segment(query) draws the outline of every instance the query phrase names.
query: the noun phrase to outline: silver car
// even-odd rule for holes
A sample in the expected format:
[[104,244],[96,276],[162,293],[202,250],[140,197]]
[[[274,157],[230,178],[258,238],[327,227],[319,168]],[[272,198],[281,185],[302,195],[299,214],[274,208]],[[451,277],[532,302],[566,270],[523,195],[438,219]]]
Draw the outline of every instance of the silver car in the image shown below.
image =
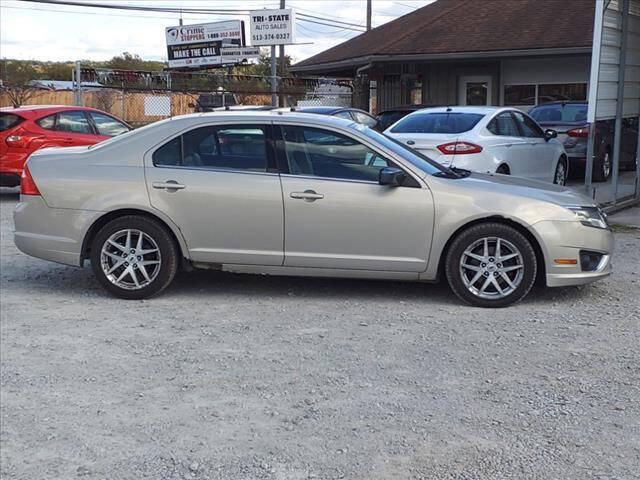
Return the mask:
[[78,267],[89,260],[97,278],[106,289],[121,298],[138,299],[157,294],[170,284],[178,269],[203,268],[245,273],[403,280],[434,282],[445,275],[454,293],[470,304],[486,307],[503,307],[524,298],[536,280],[551,287],[588,283],[609,276],[614,240],[605,218],[591,200],[566,188],[510,176],[449,169],[369,128],[345,119],[301,113],[265,112],[221,112],[173,117],[92,146],[41,150],[30,157],[23,176],[21,198],[14,211],[16,246],[26,254]]

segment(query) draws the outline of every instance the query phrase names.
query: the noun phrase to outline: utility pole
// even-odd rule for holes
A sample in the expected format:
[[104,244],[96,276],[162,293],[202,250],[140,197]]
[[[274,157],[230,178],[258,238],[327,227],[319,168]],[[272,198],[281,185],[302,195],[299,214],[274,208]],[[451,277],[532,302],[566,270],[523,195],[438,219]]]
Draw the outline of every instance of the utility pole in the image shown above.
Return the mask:
[[367,0],[367,14],[366,29],[367,31],[371,30],[372,9],[372,0]]
[[[286,64],[285,53],[285,49],[284,45],[280,45],[279,48],[280,72],[280,77],[284,77]],[[285,106],[284,103],[284,95],[281,93],[279,97],[279,106],[281,107]],[[280,0],[280,9],[284,9],[285,7],[286,0]]]

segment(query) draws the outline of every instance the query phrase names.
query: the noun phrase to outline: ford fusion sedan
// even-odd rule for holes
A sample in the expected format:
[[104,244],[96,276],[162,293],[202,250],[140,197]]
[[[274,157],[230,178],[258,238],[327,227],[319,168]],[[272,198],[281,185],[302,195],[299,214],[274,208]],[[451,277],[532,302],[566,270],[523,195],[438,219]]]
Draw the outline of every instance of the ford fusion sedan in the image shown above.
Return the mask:
[[38,105],[15,108],[0,108],[0,186],[12,187],[19,185],[24,164],[28,157],[36,150],[48,147],[90,145],[131,130],[127,124],[104,112],[88,107]]
[[589,283],[610,275],[613,238],[605,217],[590,199],[565,188],[526,179],[446,168],[404,145],[351,120],[293,112],[222,112],[169,118],[93,146],[41,150],[31,156],[24,171],[20,199],[14,212],[16,246],[26,254],[78,267],[89,261],[98,280],[109,291],[122,298],[141,299],[158,293],[168,286],[179,269],[204,268],[245,273],[433,282],[445,277],[456,295],[470,304],[486,307],[502,307],[524,298],[536,280],[551,287]]
[[557,134],[553,129],[544,131],[527,114],[515,109],[496,107],[440,107],[421,110],[408,115],[384,131],[387,135],[415,149],[446,166],[453,166],[480,172],[508,174],[561,185],[565,184],[569,164],[562,144],[556,140]]

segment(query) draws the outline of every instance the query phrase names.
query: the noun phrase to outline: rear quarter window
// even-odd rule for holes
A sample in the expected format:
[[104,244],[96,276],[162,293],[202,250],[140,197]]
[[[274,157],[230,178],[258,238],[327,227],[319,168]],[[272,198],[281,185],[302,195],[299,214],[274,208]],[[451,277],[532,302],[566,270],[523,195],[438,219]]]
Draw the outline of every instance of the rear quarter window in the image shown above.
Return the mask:
[[18,115],[11,113],[0,113],[0,131],[8,130],[18,125],[24,121],[24,118]]
[[483,114],[467,113],[418,113],[407,116],[402,119],[391,129],[391,133],[462,133],[473,129],[476,125],[484,116]]

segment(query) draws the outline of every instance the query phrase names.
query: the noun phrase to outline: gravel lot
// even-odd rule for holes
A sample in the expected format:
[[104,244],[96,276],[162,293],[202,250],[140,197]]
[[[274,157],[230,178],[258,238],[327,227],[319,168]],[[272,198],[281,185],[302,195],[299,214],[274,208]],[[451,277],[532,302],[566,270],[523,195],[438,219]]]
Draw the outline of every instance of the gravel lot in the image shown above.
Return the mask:
[[1,479],[332,479],[640,479],[640,229],[618,232],[614,277],[587,287],[536,291],[516,307],[492,311],[462,306],[445,285],[259,277],[212,272],[183,273],[161,297],[145,301],[127,302],[108,297],[93,278],[90,270],[67,267],[24,256],[13,246],[11,212],[18,195],[1,190]]

